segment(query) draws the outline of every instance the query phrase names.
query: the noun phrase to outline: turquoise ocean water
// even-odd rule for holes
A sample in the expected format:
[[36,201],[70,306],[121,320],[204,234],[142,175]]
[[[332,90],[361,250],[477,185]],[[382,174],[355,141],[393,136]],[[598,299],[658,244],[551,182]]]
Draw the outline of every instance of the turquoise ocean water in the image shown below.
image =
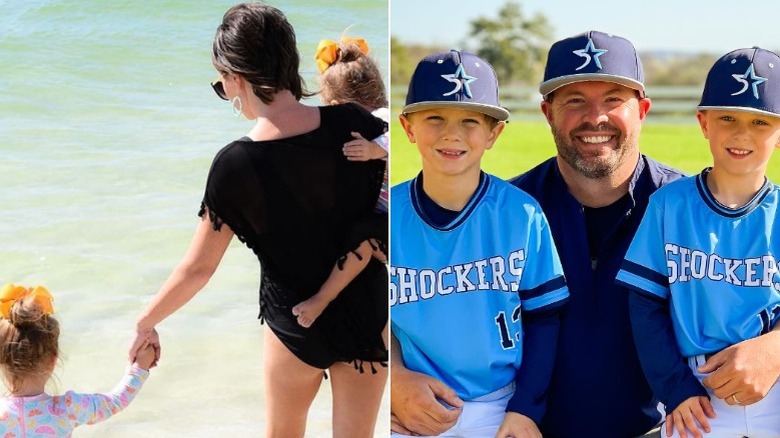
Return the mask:
[[[62,328],[61,345],[63,356],[52,391],[106,392],[121,378],[125,364],[125,351],[136,316],[182,257],[198,219],[196,215],[211,159],[222,146],[248,132],[253,122],[232,117],[229,103],[217,99],[208,83],[216,77],[210,62],[211,40],[224,12],[233,2],[53,0],[0,1],[0,283],[43,284],[52,291]],[[159,326],[164,356],[135,402],[124,412],[106,422],[77,429],[76,437],[172,437],[261,436],[264,426],[261,375],[261,327],[257,319],[258,262],[246,248],[234,241],[209,285],[186,306]],[[348,25],[353,25],[348,34],[367,38],[374,56],[386,70],[388,63],[387,3],[383,0],[305,1],[270,1],[286,13],[296,30],[304,75],[311,90],[316,88],[317,71],[312,56],[320,38],[337,39]],[[330,389],[326,380],[311,411],[307,437],[330,436]],[[386,394],[375,436],[387,436],[390,403]]]

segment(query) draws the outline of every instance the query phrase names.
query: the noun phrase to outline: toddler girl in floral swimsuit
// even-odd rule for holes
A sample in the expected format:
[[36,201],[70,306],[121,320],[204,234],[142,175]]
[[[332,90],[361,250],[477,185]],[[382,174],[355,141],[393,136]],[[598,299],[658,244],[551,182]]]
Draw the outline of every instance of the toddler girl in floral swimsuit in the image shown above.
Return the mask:
[[49,395],[43,389],[51,377],[59,356],[58,340],[60,331],[58,322],[53,316],[52,296],[43,286],[29,288],[8,284],[0,290],[0,374],[9,393],[0,399],[0,437],[12,437],[16,438],[49,436],[70,437],[74,428],[84,424],[92,424],[105,420],[126,407],[133,399],[147,378],[155,356],[150,344],[141,349],[134,364],[127,369],[123,378],[109,394],[85,394],[69,391],[62,395]]

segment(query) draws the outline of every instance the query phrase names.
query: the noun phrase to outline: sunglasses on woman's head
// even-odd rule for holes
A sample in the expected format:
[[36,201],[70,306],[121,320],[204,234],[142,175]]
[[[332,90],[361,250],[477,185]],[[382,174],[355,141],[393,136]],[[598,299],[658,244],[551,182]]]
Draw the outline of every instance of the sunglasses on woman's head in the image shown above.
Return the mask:
[[224,100],[229,100],[225,91],[224,88],[223,84],[221,80],[218,80],[211,83],[211,86],[217,95],[219,97]]

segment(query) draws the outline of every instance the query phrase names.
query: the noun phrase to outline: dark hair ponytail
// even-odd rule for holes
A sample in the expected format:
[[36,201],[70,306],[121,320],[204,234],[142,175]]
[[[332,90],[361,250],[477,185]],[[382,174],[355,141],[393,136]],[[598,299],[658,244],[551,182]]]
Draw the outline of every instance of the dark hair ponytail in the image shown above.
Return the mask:
[[297,100],[314,95],[307,91],[299,71],[300,60],[294,30],[281,11],[273,7],[258,3],[242,3],[232,7],[225,13],[222,23],[218,26],[213,43],[212,61],[216,69],[223,73],[235,73],[245,78],[253,87],[254,93],[266,104],[272,102],[274,94],[282,90],[289,90]]

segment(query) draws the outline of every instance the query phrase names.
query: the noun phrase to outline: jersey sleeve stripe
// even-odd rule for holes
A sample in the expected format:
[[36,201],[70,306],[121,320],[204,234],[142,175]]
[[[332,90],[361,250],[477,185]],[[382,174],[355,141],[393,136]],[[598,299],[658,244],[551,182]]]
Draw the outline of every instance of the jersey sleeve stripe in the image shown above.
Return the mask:
[[626,283],[620,280],[616,280],[615,282],[617,285],[625,287],[631,290],[631,291],[658,303],[668,303],[668,300],[657,295],[641,289],[634,286],[628,283]]
[[523,323],[529,322],[537,319],[550,317],[560,313],[569,301],[569,297],[552,303],[545,306],[530,310],[524,308],[522,309],[523,315]]
[[564,284],[561,288],[531,299],[522,300],[523,309],[527,311],[531,311],[542,308],[548,305],[559,301],[566,300],[569,296],[568,288]]
[[667,288],[669,285],[668,277],[644,266],[638,264],[629,260],[624,260],[621,270],[635,275],[657,284],[662,287]]
[[[522,311],[525,318],[536,318],[543,317],[547,315],[559,312],[565,306],[569,299],[568,295],[564,298],[545,305],[531,309],[523,308]],[[529,319],[523,320],[528,321]]]
[[520,293],[521,299],[525,301],[536,298],[550,292],[566,287],[566,282],[564,276],[559,276],[552,279],[533,288],[525,290],[521,290]]
[[624,270],[620,270],[616,278],[615,283],[626,288],[645,294],[653,295],[662,299],[668,299],[670,293],[669,288],[660,285],[645,278]]

